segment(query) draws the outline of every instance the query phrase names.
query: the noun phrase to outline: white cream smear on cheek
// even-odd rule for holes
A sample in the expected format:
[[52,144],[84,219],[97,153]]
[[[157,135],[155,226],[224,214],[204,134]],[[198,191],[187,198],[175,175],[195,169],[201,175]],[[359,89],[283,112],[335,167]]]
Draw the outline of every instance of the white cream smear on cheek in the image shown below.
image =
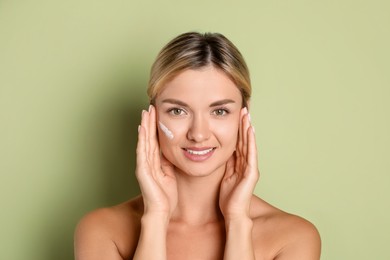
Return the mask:
[[169,139],[173,139],[174,137],[173,133],[161,122],[159,120],[159,126],[160,128],[167,137]]

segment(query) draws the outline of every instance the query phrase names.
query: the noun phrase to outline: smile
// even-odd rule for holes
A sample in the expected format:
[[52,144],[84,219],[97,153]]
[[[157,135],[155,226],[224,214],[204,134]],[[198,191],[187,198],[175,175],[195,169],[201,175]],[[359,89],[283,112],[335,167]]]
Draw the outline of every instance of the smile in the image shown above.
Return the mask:
[[212,151],[215,148],[208,148],[210,149],[202,150],[197,150],[197,151],[189,149],[184,149],[189,153],[195,155],[204,155]]
[[215,151],[215,147],[211,147],[213,148],[183,148],[184,154],[186,158],[192,161],[197,162],[201,162],[206,160],[212,156],[214,151]]

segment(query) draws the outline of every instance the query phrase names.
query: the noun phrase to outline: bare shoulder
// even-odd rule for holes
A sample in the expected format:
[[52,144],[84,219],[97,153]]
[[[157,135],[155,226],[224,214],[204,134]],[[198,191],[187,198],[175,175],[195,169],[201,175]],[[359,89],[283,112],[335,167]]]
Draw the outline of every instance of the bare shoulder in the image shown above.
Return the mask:
[[75,256],[77,260],[99,259],[126,259],[133,254],[137,243],[140,230],[140,221],[143,209],[141,197],[138,197],[131,200],[112,207],[97,209],[85,215],[79,222],[76,228],[74,240],[75,252]]
[[319,233],[316,227],[309,221],[301,217],[287,213],[269,204],[258,197],[254,196],[251,205],[251,212],[254,223],[253,232],[253,237],[256,254],[261,254],[261,258],[268,259],[276,259],[281,260],[285,259],[294,260],[316,260],[320,259],[321,241]]

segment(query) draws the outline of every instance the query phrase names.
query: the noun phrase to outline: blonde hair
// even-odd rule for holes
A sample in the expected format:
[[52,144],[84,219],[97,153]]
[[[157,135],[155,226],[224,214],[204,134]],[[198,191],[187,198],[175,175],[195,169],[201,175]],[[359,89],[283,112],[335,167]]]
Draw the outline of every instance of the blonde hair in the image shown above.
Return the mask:
[[242,105],[246,107],[251,95],[251,87],[249,71],[244,59],[239,51],[230,40],[221,34],[217,33],[205,33],[189,32],[180,35],[173,39],[161,50],[151,68],[150,78],[147,92],[149,97],[150,103],[153,104],[157,95],[161,92],[165,83],[172,79],[181,72],[188,69],[200,69],[211,65],[221,70],[233,81],[240,91],[242,96]]

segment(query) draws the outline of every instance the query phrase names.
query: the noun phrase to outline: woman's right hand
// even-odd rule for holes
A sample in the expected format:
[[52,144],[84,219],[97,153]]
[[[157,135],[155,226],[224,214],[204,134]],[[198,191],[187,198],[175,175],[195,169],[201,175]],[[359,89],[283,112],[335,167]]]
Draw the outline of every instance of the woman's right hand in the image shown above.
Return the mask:
[[177,204],[177,188],[173,165],[161,154],[156,134],[156,109],[151,105],[148,111],[142,111],[141,125],[139,126],[138,135],[138,140],[136,152],[137,156],[136,164],[136,176],[138,180],[143,198],[144,204],[144,215],[161,215],[169,219]]

